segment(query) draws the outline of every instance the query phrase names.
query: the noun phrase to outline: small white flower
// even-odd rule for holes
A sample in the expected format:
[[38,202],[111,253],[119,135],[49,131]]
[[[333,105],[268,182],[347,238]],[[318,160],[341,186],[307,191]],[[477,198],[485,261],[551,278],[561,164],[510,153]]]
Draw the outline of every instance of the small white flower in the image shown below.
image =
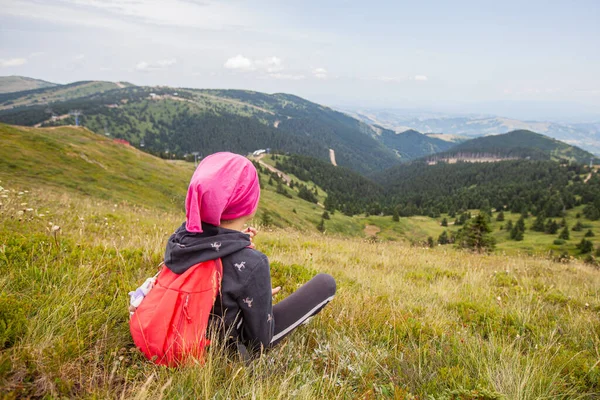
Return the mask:
[[46,215],[44,214],[39,214],[39,217],[43,217]]
[[33,211],[33,208],[28,208],[25,210],[29,212]]
[[52,232],[55,232],[61,229],[60,226],[56,225],[53,225],[51,229]]
[[22,206],[26,206],[28,204],[26,202],[24,203],[19,204]]
[[24,194],[24,192],[18,192],[18,194],[19,196]]
[[18,210],[17,215],[19,215],[19,216],[24,214],[24,211],[19,211]]
[[497,299],[499,301],[501,301],[502,300],[500,296],[498,296]]
[[589,307],[589,303],[585,303],[585,307]]

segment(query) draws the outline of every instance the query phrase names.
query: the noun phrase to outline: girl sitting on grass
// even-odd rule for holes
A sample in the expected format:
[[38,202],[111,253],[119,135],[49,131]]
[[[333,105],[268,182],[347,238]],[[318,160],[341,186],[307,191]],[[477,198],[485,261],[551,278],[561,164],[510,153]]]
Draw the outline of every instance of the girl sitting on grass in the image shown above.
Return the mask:
[[174,273],[181,274],[191,267],[201,262],[220,258],[223,266],[222,283],[212,311],[211,321],[220,321],[219,325],[228,335],[227,340],[235,344],[244,357],[275,345],[302,323],[319,312],[334,297],[336,285],[332,275],[318,274],[294,293],[273,306],[272,298],[281,288],[271,289],[269,262],[266,255],[255,249],[251,239],[258,233],[254,228],[244,229],[246,223],[254,217],[259,203],[260,191],[258,174],[253,164],[244,156],[223,152],[208,156],[198,166],[189,185],[186,201],[186,220],[168,240],[164,260],[165,266]]

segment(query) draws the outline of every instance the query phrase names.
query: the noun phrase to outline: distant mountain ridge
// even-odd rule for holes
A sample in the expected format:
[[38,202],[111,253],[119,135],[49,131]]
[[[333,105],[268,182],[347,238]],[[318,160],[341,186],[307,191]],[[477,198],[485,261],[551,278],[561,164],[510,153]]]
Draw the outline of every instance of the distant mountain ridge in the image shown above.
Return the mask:
[[374,126],[380,130],[379,138],[386,146],[394,150],[403,161],[413,160],[421,157],[425,155],[432,155],[449,149],[453,147],[454,143],[425,135],[414,130],[409,130],[399,133],[380,127]]
[[516,130],[505,134],[493,135],[472,139],[456,145],[446,151],[433,155],[430,160],[444,161],[453,160],[457,161],[464,160],[474,160],[478,158],[497,159],[509,159],[558,160],[564,159],[584,164],[588,163],[593,159],[598,159],[592,153],[541,134],[525,130]]
[[455,135],[469,137],[475,137],[505,133],[516,130],[528,130],[542,134],[588,150],[600,155],[600,121],[593,123],[563,124],[545,121],[526,121],[496,116],[482,115],[452,115],[441,113],[407,110],[383,109],[350,109],[342,108],[342,110],[366,123],[375,124],[399,132],[413,129],[426,134],[430,133],[448,135]]
[[7,93],[38,89],[42,88],[58,86],[58,84],[49,82],[43,80],[20,76],[12,75],[14,76],[0,76],[0,93]]

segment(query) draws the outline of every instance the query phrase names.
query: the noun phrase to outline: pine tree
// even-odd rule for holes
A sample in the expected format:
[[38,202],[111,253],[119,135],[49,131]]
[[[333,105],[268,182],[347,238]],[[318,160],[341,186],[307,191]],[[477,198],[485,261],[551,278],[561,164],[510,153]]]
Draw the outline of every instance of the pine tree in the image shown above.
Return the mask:
[[440,245],[444,245],[449,243],[448,233],[445,229],[440,235],[438,238],[438,242]]
[[544,232],[545,230],[545,215],[544,213],[540,213],[536,219],[531,227],[531,230],[538,232]]
[[563,217],[560,224],[560,227],[564,227],[567,226],[567,222],[565,218]]
[[584,254],[589,253],[593,251],[593,244],[591,241],[584,239],[582,239],[580,243],[576,247],[580,250],[580,254]]
[[568,240],[570,239],[570,235],[569,230],[567,226],[565,226],[559,235],[559,239]]
[[506,223],[505,230],[509,232],[513,229],[513,224],[512,220],[510,220]]
[[325,223],[323,218],[322,218],[317,226],[318,231],[322,233],[325,232]]
[[583,230],[583,225],[579,220],[572,229],[574,231],[578,232]]
[[398,209],[394,209],[392,217],[392,220],[395,222],[399,222],[399,214],[397,210]]
[[591,229],[589,229],[584,236],[587,237],[594,237],[595,235]]
[[330,216],[327,210],[325,210],[322,215],[322,219],[327,220],[331,219],[330,218]]
[[546,224],[545,229],[544,231],[549,234],[556,234],[556,231],[557,233],[559,227],[558,223],[554,220],[549,220]]
[[446,217],[444,217],[441,223],[441,226],[447,227],[448,225],[448,221]]
[[272,219],[269,213],[270,212],[265,211],[262,215],[261,217],[261,221],[263,226],[270,226],[272,223]]
[[431,249],[432,248],[435,246],[435,242],[433,238],[434,237],[429,236],[427,240],[428,245]]
[[525,222],[523,216],[521,216],[521,217],[513,227],[510,232],[510,235],[511,239],[518,241],[522,241],[524,237],[525,226]]
[[496,219],[496,221],[500,222],[504,221],[505,218],[504,213],[503,211],[500,211],[497,216]]
[[480,252],[485,251],[491,251],[495,246],[495,239],[490,235],[491,229],[489,226],[488,216],[485,214],[479,214],[474,218],[467,221],[464,227],[458,232],[456,240],[459,247],[464,248],[472,249]]

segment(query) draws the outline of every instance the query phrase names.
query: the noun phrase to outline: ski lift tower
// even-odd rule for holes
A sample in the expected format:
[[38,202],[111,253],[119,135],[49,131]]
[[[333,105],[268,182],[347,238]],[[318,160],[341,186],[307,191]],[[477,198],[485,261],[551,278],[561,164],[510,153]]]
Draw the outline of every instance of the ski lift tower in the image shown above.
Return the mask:
[[72,110],[68,113],[71,115],[75,117],[75,125],[78,126],[79,126],[79,116],[83,114],[82,113],[81,110]]
[[198,157],[200,153],[196,151],[191,153],[193,154],[191,155],[194,155],[195,159],[195,164],[197,167],[198,163]]

